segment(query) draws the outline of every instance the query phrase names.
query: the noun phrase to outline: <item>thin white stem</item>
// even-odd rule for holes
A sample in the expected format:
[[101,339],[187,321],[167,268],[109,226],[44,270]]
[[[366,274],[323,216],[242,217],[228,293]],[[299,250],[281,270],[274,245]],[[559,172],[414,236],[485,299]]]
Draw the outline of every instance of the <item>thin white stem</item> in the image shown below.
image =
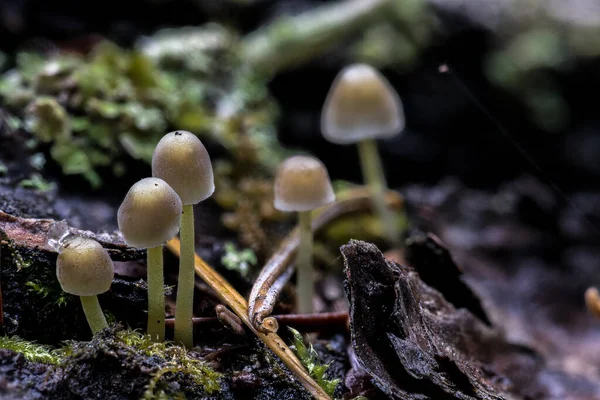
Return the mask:
[[181,250],[179,271],[176,304],[174,340],[189,349],[193,347],[193,325],[192,321],[193,313],[193,301],[195,282],[194,259],[195,250],[194,229],[194,220],[193,205],[184,205],[182,214],[180,234],[181,244]]
[[311,227],[311,211],[299,212],[299,226],[300,242],[297,253],[296,271],[297,275],[297,311],[300,313],[313,313],[314,284],[314,272],[312,263],[313,253],[313,235]]
[[397,223],[397,217],[393,211],[386,205],[385,194],[388,189],[381,161],[377,147],[377,142],[373,139],[369,139],[358,142],[359,153],[364,179],[371,192],[374,206],[378,215],[385,234],[391,245],[397,248],[401,248],[400,237],[400,230]]
[[147,271],[148,293],[148,318],[147,331],[153,341],[158,342],[164,341],[165,335],[165,311],[164,288],[163,255],[162,246],[147,249]]
[[88,323],[91,329],[93,334],[95,334],[108,326],[97,297],[96,294],[92,296],[80,296],[81,303]]

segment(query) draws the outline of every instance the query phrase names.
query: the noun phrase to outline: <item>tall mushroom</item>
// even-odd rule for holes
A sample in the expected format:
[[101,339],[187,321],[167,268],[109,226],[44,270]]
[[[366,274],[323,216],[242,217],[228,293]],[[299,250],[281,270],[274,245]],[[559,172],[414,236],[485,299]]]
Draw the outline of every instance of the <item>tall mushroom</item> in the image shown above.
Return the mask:
[[162,247],[164,243],[174,237],[179,230],[182,210],[182,203],[176,192],[163,179],[153,178],[144,178],[133,185],[126,195],[118,211],[118,224],[127,244],[134,247],[147,249],[148,312],[148,322],[147,331],[153,341],[163,341],[165,333],[165,313],[163,259]]
[[274,191],[274,205],[277,210],[289,212],[298,212],[300,243],[297,252],[296,270],[297,276],[297,308],[299,313],[312,313],[313,309],[312,302],[314,295],[314,283],[312,263],[313,247],[313,238],[311,226],[311,211],[319,207],[334,201],[335,197],[327,170],[321,161],[313,157],[307,156],[292,156],[284,161],[279,167],[276,175]]
[[358,143],[360,159],[364,178],[372,193],[374,204],[388,239],[395,246],[399,245],[400,236],[395,216],[385,203],[386,181],[377,147],[376,139],[393,137],[401,132],[405,125],[404,111],[399,96],[383,75],[371,66],[364,64],[353,64],[342,69],[335,79],[325,101],[321,118],[321,127],[324,137],[330,142],[342,145]]
[[106,250],[96,240],[75,236],[65,240],[64,244],[59,250],[56,265],[56,274],[62,289],[67,293],[79,296],[86,318],[91,329],[94,334],[108,326],[96,295],[109,291],[114,275],[114,265]]
[[172,186],[182,200],[183,208],[180,233],[181,241],[181,251],[177,293],[174,340],[188,348],[193,347],[193,297],[195,284],[194,264],[195,242],[193,205],[206,199],[212,195],[215,190],[212,165],[209,154],[197,136],[187,131],[175,131],[167,134],[160,140],[155,149],[152,160],[152,172],[153,176],[163,179]]

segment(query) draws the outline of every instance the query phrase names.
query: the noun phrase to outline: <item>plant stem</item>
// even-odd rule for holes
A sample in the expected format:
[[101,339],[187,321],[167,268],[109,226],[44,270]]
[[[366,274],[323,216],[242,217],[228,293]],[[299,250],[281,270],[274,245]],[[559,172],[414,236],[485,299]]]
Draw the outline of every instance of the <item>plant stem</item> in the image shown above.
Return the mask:
[[193,205],[184,205],[182,214],[180,234],[181,240],[181,251],[176,302],[176,310],[174,340],[189,349],[193,347],[193,325],[192,321],[193,313],[193,300],[195,283],[194,262],[195,246]]
[[347,0],[321,6],[292,17],[282,17],[271,23],[247,35],[242,42],[242,52],[245,61],[257,70],[263,70],[273,74],[287,68],[300,65],[320,54],[324,54],[327,50],[335,47],[342,39],[362,30],[386,16],[385,9],[392,1],[386,0]]
[[151,340],[158,342],[164,341],[165,335],[165,311],[164,288],[163,257],[162,246],[147,249],[147,271],[148,293],[148,316],[147,333],[151,336]]
[[80,296],[81,303],[87,320],[93,334],[95,334],[108,326],[106,320],[99,303],[97,296],[93,295],[94,296]]
[[300,242],[297,253],[296,271],[297,277],[297,313],[308,314],[313,312],[314,282],[314,274],[312,262],[313,250],[313,235],[311,227],[311,211],[299,212],[299,228]]
[[377,147],[377,142],[373,139],[362,140],[358,143],[359,153],[364,179],[370,190],[376,211],[379,216],[382,227],[387,238],[391,245],[396,248],[400,248],[400,232],[397,225],[397,219],[395,213],[386,206],[385,194],[388,189],[381,161]]

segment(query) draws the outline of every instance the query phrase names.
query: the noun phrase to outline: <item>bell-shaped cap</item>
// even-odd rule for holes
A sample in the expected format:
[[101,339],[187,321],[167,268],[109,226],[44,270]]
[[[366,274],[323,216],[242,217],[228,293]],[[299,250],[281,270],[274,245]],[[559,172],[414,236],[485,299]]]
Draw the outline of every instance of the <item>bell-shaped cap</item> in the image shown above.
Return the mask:
[[327,96],[323,109],[321,119],[321,129],[324,136],[328,141],[338,144],[346,144],[355,143],[367,139],[385,138],[394,136],[402,131],[405,125],[405,119],[402,104],[396,91],[379,71],[366,64],[354,64],[344,68],[336,77]]
[[276,175],[274,193],[274,204],[275,208],[281,211],[307,211],[312,210],[329,203],[335,201],[335,195],[332,188],[330,179],[326,168],[321,161],[312,156],[293,156],[285,160],[279,167]]
[[56,266],[56,272],[58,280],[63,290],[67,293],[80,296],[94,296],[108,291],[111,285],[114,275],[114,265],[107,251],[95,240],[78,236],[74,236],[66,241],[57,259]]
[[165,181],[175,190],[181,199],[183,205],[195,204],[211,196],[215,189],[212,165],[208,152],[197,136],[187,131],[175,131],[167,134],[160,140],[154,151],[152,161],[152,175]]
[[176,192],[163,180],[155,177],[141,179],[131,187],[118,210],[118,225],[127,244],[133,247],[144,248],[151,248],[160,246],[178,233],[181,219],[182,203]]

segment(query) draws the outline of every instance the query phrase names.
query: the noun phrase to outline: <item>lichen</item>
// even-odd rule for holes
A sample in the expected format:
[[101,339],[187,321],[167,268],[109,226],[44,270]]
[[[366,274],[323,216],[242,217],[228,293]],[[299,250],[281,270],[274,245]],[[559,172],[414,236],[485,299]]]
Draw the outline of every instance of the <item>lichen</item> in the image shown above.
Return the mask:
[[50,347],[25,340],[17,336],[0,336],[0,348],[8,349],[22,354],[27,360],[38,363],[56,365],[60,364],[62,357],[60,351],[55,350]]

